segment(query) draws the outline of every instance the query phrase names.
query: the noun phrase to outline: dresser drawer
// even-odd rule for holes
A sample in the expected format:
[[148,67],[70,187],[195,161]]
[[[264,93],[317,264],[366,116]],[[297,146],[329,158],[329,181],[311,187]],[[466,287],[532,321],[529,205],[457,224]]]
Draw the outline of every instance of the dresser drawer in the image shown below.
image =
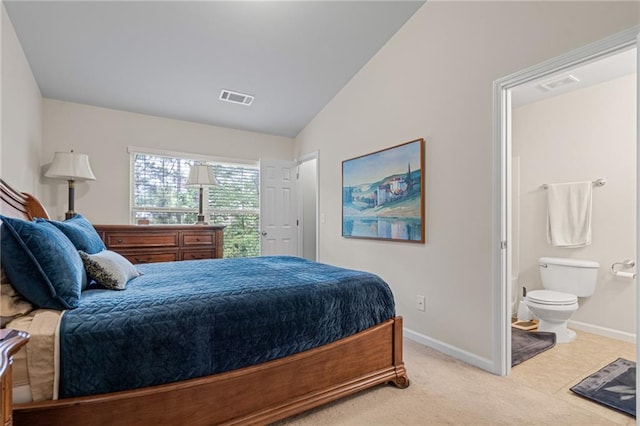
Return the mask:
[[174,251],[150,252],[146,251],[136,252],[124,251],[120,252],[121,255],[128,259],[131,263],[136,264],[148,263],[165,262],[170,262],[179,260],[178,251]]
[[107,233],[105,237],[106,241],[105,243],[108,247],[117,251],[117,249],[135,247],[178,247],[179,243],[177,233],[147,232],[131,233],[115,233]]
[[215,258],[215,254],[213,249],[209,250],[182,250],[182,256],[181,260],[192,260],[207,259],[211,259]]
[[215,243],[214,233],[206,233],[202,232],[198,233],[196,232],[192,233],[182,232],[182,246],[207,245],[211,245]]

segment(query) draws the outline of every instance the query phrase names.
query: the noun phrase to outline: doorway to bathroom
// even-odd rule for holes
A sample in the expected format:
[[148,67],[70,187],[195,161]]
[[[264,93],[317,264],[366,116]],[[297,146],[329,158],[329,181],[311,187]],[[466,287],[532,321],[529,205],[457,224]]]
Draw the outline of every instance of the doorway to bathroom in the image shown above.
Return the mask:
[[[637,46],[638,28],[633,28],[495,82],[495,139],[498,169],[495,177],[496,189],[495,242],[497,256],[494,264],[497,290],[496,295],[494,355],[496,374],[507,375],[511,368],[511,318],[523,287],[541,288],[537,259],[542,256],[586,258],[596,258],[600,263],[599,280],[596,294],[587,301],[580,300],[580,308],[569,326],[594,333],[634,342],[637,322],[635,280],[616,277],[609,267],[628,258],[635,260],[637,249],[637,134],[636,130]],[[608,186],[593,189],[593,244],[579,249],[555,248],[546,243],[546,199],[545,184],[589,180],[594,181],[603,178]],[[621,62],[632,64],[632,70],[606,76],[602,73],[618,67]],[[588,69],[600,69],[598,77],[588,76]],[[620,102],[610,96],[623,96]]]

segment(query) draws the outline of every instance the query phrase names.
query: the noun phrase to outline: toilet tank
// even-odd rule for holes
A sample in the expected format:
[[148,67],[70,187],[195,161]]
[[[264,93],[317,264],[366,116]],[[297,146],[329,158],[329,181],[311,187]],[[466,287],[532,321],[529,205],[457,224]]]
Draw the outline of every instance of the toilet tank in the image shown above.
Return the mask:
[[595,261],[578,259],[559,258],[549,257],[543,257],[539,259],[539,268],[543,287],[546,289],[573,294],[579,297],[587,297],[593,295],[596,287],[599,263]]

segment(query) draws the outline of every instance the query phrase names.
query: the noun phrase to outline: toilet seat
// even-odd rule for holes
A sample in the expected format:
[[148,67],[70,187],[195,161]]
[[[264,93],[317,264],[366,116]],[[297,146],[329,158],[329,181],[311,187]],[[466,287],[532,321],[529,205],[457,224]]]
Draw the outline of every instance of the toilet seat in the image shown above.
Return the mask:
[[578,297],[572,294],[548,290],[536,290],[534,291],[528,292],[526,297],[529,301],[540,304],[547,305],[572,305],[578,302]]

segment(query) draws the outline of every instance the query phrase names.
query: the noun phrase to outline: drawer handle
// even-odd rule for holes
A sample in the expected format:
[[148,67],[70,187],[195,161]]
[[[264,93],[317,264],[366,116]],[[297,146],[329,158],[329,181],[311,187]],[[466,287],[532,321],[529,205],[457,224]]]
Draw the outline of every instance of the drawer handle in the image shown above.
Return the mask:
[[138,257],[134,257],[135,261],[138,263],[149,263],[153,257],[149,256],[145,259],[142,259]]
[[198,242],[200,242],[200,238],[197,237],[196,240]]
[[121,243],[124,241],[121,239],[117,239],[117,243]]

